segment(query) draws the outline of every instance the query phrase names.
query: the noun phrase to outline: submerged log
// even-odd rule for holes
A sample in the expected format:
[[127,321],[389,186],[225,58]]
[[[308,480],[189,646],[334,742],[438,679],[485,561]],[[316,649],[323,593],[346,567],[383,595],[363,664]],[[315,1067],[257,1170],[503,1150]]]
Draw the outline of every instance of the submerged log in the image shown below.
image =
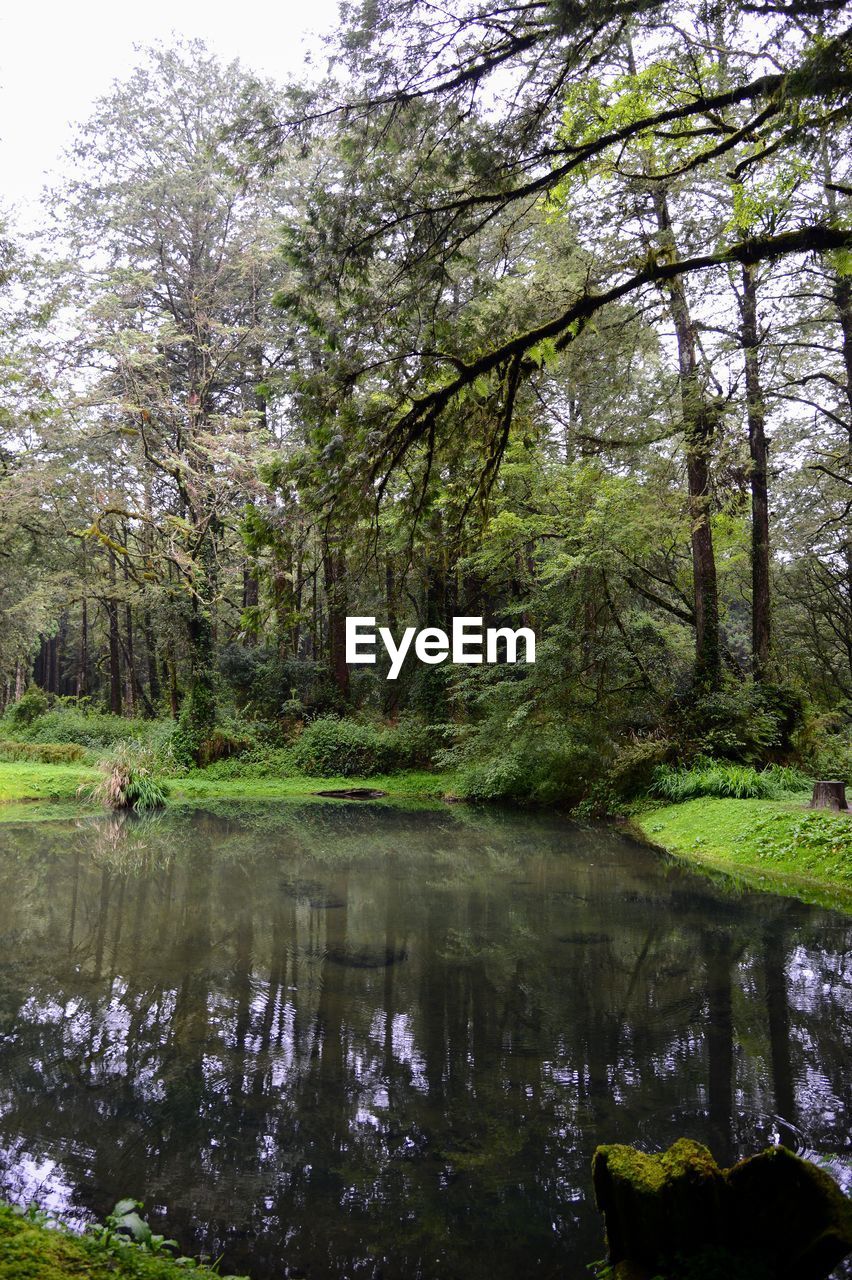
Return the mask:
[[348,789],[335,789],[323,790],[313,793],[315,796],[327,798],[352,799],[367,799],[380,798],[386,796],[387,792],[378,789],[364,788],[350,788]]
[[720,1169],[708,1149],[695,1142],[682,1138],[665,1153],[651,1156],[622,1145],[599,1146],[593,1160],[593,1179],[597,1206],[604,1215],[609,1255],[616,1276],[625,1278],[645,1275],[677,1280],[682,1276],[748,1277],[752,1280],[824,1280],[852,1250],[852,1205],[827,1173],[782,1147],[771,1148],[726,1170]]
[[810,807],[831,809],[836,811],[848,809],[845,793],[845,785],[843,781],[837,780],[818,780],[814,785]]

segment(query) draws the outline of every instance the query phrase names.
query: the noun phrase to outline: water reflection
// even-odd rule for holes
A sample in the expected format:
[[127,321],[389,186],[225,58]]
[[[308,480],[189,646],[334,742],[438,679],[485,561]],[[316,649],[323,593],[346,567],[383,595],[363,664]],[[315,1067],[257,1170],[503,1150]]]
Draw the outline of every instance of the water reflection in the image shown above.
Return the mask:
[[251,1270],[255,1278],[576,1275],[602,1251],[599,1220],[590,1205],[589,1157],[598,1141],[624,1141],[659,1149],[684,1132],[708,1143],[723,1163],[775,1140],[821,1153],[849,1181],[852,999],[852,921],[799,903],[763,896],[730,896],[619,836],[574,830],[556,819],[442,810],[416,812],[338,803],[234,808],[134,822],[107,819],[0,827],[0,1181],[7,1195],[49,1205],[78,1220],[105,1212],[123,1194],[140,1197],[185,1249],[225,1255],[223,1270]]

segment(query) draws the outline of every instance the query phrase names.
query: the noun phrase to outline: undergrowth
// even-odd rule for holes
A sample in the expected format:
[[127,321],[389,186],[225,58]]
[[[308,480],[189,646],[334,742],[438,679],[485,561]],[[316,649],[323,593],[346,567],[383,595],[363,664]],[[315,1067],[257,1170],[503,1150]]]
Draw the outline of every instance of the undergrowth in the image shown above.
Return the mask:
[[99,762],[98,767],[104,774],[103,780],[90,789],[89,798],[113,810],[131,809],[137,812],[149,812],[163,806],[166,802],[167,792],[165,786],[155,775],[155,761],[152,752],[137,743],[126,742],[118,744],[112,754]]
[[703,797],[742,799],[778,799],[784,795],[808,789],[812,785],[810,777],[790,766],[771,765],[761,771],[751,766],[704,758],[689,768],[661,764],[655,769],[651,789],[652,793],[662,798],[677,802]]

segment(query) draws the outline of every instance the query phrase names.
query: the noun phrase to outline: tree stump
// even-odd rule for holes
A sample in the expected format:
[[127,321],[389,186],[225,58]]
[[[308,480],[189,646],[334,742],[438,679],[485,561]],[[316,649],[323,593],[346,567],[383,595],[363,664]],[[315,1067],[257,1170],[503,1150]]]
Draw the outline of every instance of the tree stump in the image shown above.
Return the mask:
[[822,780],[815,782],[810,807],[814,809],[818,808],[831,809],[836,811],[848,809],[845,793],[845,784],[838,780]]

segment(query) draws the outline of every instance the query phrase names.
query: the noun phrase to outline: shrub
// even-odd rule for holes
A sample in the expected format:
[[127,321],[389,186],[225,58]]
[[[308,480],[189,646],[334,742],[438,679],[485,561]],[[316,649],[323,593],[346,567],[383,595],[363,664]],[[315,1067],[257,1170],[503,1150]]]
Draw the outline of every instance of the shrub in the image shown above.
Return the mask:
[[49,710],[49,701],[45,693],[37,686],[31,685],[17,702],[11,705],[7,710],[4,717],[13,730],[27,727]]
[[493,739],[486,749],[488,754],[479,755],[484,745],[481,727],[463,745],[439,757],[443,764],[460,766],[457,786],[460,796],[474,800],[494,800],[505,799],[541,803],[562,802],[576,804],[586,793],[598,770],[598,757],[588,744],[575,738],[569,730],[557,725],[536,725],[517,731],[510,740],[499,741],[499,750],[495,753]]
[[399,728],[381,727],[326,716],[309,723],[293,745],[292,756],[295,767],[306,775],[325,776],[357,776],[364,777],[391,772],[420,763],[431,763],[434,735],[429,728],[413,721],[404,721]]
[[[13,728],[13,735],[25,741],[53,744],[60,743],[74,743],[88,749],[102,750],[129,738],[140,742],[153,743],[173,722],[125,718],[121,716],[92,710],[72,702],[56,701],[53,706],[25,724]],[[7,724],[14,706],[6,716]]]
[[254,746],[253,739],[245,735],[233,734],[224,729],[216,728],[202,741],[198,753],[198,765],[202,767],[243,754]]
[[84,760],[88,753],[82,746],[72,743],[31,743],[8,740],[0,740],[0,759],[7,762],[28,761],[51,764],[69,764]]
[[693,691],[672,706],[673,719],[672,730],[680,745],[681,753],[686,756],[705,756],[756,765],[774,756],[790,754],[794,734],[803,716],[802,700],[797,691],[786,686],[740,682],[729,679],[721,689],[703,694]]
[[224,780],[245,778],[290,777],[297,772],[294,762],[292,748],[277,748],[258,745],[238,755],[219,760],[206,768],[206,776],[219,780]]
[[104,779],[90,790],[90,798],[113,810],[131,809],[137,812],[146,812],[162,807],[166,800],[167,792],[165,786],[154,775],[154,757],[152,752],[136,742],[125,742],[118,744],[111,756],[99,761],[98,766],[104,774]]
[[677,802],[704,796],[743,799],[747,798],[772,799],[794,791],[800,791],[809,787],[810,781],[807,776],[792,768],[775,766],[759,771],[750,766],[703,758],[690,768],[678,768],[662,765],[656,769],[651,790],[658,796]]
[[652,786],[657,768],[666,761],[672,750],[671,742],[658,739],[629,740],[619,746],[607,772],[607,785],[614,795],[628,798],[646,791]]

